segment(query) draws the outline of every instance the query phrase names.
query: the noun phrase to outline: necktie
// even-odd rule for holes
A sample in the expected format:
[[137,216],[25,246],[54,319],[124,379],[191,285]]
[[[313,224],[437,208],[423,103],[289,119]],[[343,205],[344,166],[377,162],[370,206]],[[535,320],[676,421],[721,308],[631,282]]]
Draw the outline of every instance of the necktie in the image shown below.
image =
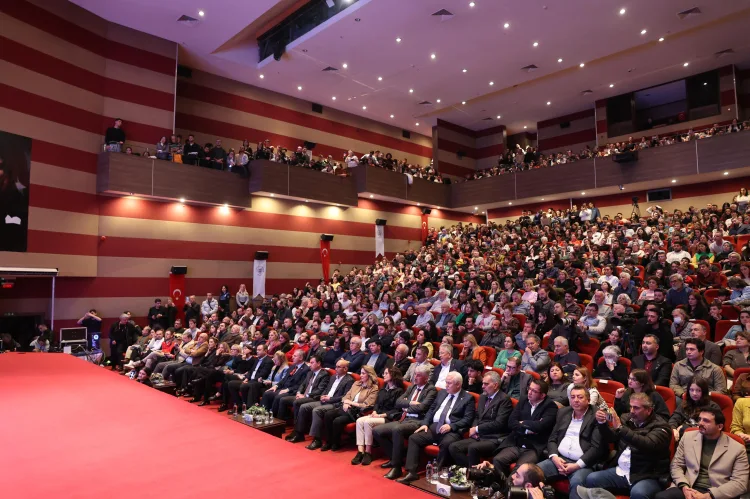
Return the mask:
[[310,381],[309,381],[307,389],[305,393],[305,396],[309,396],[313,386],[316,375],[317,377],[317,373],[318,372],[314,373]]
[[492,399],[492,397],[487,397],[485,403],[484,410],[486,411],[487,407],[488,408],[491,403]]
[[421,387],[417,387],[411,399],[411,401],[417,401],[419,397],[420,391],[421,393]]
[[[416,401],[418,400],[421,389],[421,387],[416,387],[410,401]],[[410,405],[409,407],[404,408],[401,416],[399,420],[399,422],[401,422],[405,420],[410,409]]]
[[439,430],[445,423],[447,417],[453,400],[454,394],[450,394],[439,416],[436,429]]

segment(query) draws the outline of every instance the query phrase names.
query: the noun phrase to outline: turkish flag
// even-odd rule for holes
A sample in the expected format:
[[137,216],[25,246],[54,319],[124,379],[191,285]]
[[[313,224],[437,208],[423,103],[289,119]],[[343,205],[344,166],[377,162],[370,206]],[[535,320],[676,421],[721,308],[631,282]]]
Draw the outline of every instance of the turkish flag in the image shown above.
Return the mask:
[[330,241],[326,241],[320,240],[320,254],[324,280],[327,282],[329,280],[330,272]]
[[185,274],[174,274],[170,273],[169,279],[170,287],[170,295],[177,311],[177,318],[184,322],[184,316],[183,307],[185,303],[185,299],[187,295],[185,291]]
[[422,214],[421,219],[421,235],[422,243],[424,244],[428,236],[428,215],[426,214]]

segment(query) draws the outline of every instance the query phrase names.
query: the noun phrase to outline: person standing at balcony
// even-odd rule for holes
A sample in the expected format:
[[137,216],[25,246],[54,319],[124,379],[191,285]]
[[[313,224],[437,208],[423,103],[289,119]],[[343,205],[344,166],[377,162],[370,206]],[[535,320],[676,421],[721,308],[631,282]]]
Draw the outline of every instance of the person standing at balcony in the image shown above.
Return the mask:
[[183,148],[183,163],[191,165],[198,165],[200,157],[202,150],[201,146],[195,142],[193,134],[189,134],[186,142]]
[[217,139],[214,147],[210,153],[212,168],[222,170],[226,168],[227,152],[223,149],[221,140]]
[[114,126],[107,128],[105,135],[105,140],[106,150],[110,152],[122,152],[122,147],[126,139],[125,133],[122,129],[122,119],[116,118],[114,122]]

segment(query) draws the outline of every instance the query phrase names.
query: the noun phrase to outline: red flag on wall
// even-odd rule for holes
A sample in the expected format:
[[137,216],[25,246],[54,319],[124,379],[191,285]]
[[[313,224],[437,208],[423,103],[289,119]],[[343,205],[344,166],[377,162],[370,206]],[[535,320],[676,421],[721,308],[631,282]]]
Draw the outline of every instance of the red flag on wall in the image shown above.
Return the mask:
[[320,240],[320,254],[324,280],[327,282],[329,280],[330,272],[330,241],[326,241]]
[[422,214],[421,219],[421,229],[422,243],[424,244],[428,236],[428,215],[426,214]]
[[170,287],[170,295],[174,304],[175,304],[177,311],[177,317],[185,324],[184,317],[183,307],[186,302],[185,299],[187,295],[185,291],[185,274],[176,274],[170,273],[169,279]]

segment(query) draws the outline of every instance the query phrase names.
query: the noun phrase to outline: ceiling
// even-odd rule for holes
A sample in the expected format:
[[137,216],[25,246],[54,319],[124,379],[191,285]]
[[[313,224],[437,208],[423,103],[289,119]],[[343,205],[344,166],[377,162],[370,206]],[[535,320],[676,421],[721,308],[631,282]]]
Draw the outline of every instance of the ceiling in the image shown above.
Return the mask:
[[[180,63],[427,135],[438,118],[475,130],[505,125],[510,133],[534,130],[537,122],[594,107],[595,100],[649,87],[733,63],[744,68],[750,63],[750,37],[746,37],[750,15],[750,0],[715,1],[699,0],[568,0],[559,3],[546,0],[473,0],[430,0],[358,0],[331,20],[289,45],[281,61],[258,61],[257,36],[305,1],[297,0],[172,0],[155,4],[149,0],[71,0],[77,4],[109,20],[180,43]],[[186,27],[174,22],[182,13],[201,19],[196,27]],[[676,13],[698,6],[703,14],[680,19]],[[719,58],[713,54],[731,48],[735,53]],[[442,8],[452,12],[452,16],[432,16]],[[531,73],[520,70],[531,63],[539,68]],[[329,65],[339,71],[322,72]],[[584,97],[583,90],[594,91]]]

